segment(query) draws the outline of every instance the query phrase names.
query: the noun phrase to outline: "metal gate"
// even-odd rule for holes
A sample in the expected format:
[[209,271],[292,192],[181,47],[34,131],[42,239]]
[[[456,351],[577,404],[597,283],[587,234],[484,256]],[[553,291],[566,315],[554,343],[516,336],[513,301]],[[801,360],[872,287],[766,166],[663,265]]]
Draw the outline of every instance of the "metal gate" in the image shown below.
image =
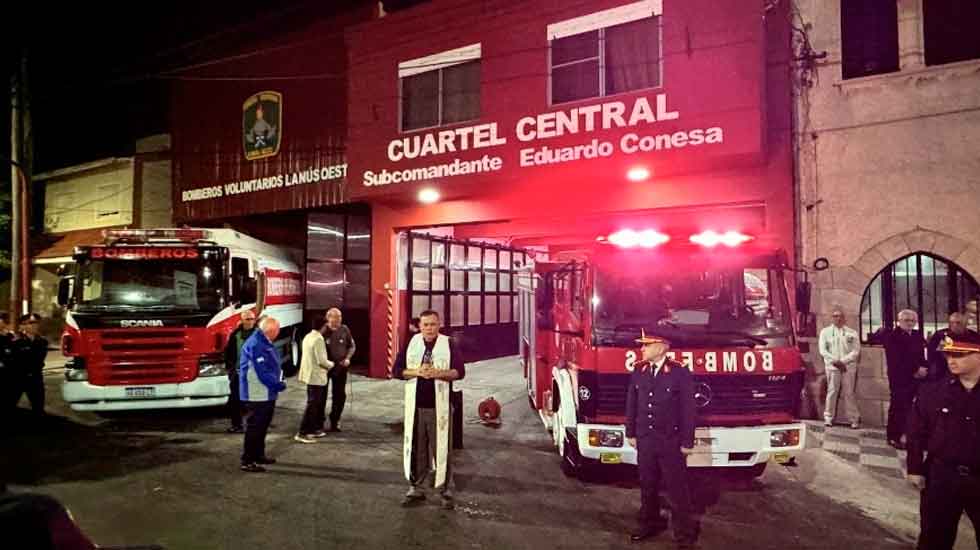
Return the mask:
[[518,354],[518,312],[516,270],[526,262],[525,251],[488,243],[464,241],[418,233],[403,233],[400,239],[399,267],[403,274],[407,299],[403,314],[406,321],[416,317],[424,310],[431,309],[439,312],[443,321],[443,332],[454,337],[460,345],[467,362]]

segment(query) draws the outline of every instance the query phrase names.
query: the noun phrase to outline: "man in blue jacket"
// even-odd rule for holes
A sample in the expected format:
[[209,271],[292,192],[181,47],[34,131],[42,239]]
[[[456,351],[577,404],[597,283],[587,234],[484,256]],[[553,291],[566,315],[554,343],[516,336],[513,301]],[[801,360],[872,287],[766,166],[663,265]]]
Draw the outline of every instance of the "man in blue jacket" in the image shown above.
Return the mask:
[[280,356],[273,343],[279,334],[280,323],[272,317],[263,317],[259,324],[259,330],[253,332],[242,347],[239,362],[240,399],[245,405],[247,412],[243,454],[241,458],[241,470],[249,473],[264,472],[263,464],[274,464],[275,460],[265,456],[265,438],[274,413],[278,393],[285,390],[286,386],[282,379]]

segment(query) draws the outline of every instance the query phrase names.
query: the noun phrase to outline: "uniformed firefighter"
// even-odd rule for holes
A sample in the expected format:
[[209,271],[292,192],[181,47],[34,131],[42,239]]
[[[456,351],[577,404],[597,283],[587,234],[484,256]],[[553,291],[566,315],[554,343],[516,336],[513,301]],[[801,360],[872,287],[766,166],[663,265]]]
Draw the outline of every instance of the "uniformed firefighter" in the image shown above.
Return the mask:
[[907,465],[909,479],[921,492],[919,550],[943,550],[952,549],[956,539],[959,522],[964,510],[976,529],[980,528],[980,390],[977,386],[980,379],[980,344],[964,340],[946,338],[941,349],[948,361],[950,376],[925,386],[916,398],[909,424]]
[[695,426],[695,406],[692,377],[688,369],[665,356],[671,344],[661,337],[650,337],[645,334],[636,342],[642,344],[642,360],[634,364],[627,394],[626,435],[630,444],[636,448],[641,491],[640,527],[630,537],[634,543],[653,537],[666,530],[667,522],[661,515],[658,491],[662,481],[672,505],[671,521],[675,539],[680,547],[687,548],[694,544],[696,537],[696,527],[691,517],[691,501],[687,472],[686,457],[693,451]]

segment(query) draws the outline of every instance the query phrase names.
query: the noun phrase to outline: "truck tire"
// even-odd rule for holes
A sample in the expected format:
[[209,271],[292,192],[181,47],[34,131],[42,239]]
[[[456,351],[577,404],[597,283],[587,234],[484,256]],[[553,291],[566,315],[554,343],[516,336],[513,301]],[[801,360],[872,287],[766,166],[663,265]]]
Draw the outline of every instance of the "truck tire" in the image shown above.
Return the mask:
[[283,354],[281,367],[285,378],[290,378],[297,375],[301,359],[300,355],[301,351],[297,338],[297,329],[290,329],[288,340]]
[[577,479],[581,481],[589,481],[594,477],[597,467],[597,463],[593,460],[583,457],[580,452],[575,436],[575,429],[566,429],[563,445],[562,460],[560,466],[562,471],[567,477]]
[[737,481],[750,481],[759,477],[762,476],[765,471],[768,464],[768,460],[767,462],[758,463],[752,466],[732,468],[732,473]]

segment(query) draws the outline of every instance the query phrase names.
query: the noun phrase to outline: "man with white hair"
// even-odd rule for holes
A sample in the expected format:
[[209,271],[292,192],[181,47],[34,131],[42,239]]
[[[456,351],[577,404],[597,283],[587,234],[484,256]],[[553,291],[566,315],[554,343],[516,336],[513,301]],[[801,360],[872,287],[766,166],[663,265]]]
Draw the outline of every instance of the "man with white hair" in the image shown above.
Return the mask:
[[346,386],[350,364],[356,350],[356,346],[350,330],[346,325],[342,324],[342,314],[339,308],[331,308],[325,313],[326,323],[323,333],[323,337],[325,341],[328,359],[335,365],[328,373],[328,387],[332,382],[331,401],[331,408],[329,416],[331,432],[340,432],[340,418],[346,402]]
[[952,312],[948,318],[948,327],[937,331],[931,336],[927,344],[927,357],[930,368],[930,380],[942,380],[949,377],[950,373],[947,360],[941,348],[947,336],[954,340],[980,343],[980,335],[968,328],[966,316],[959,312]]
[[836,415],[838,400],[843,400],[846,414],[852,428],[857,429],[860,423],[859,411],[855,399],[855,389],[857,374],[857,363],[860,352],[860,339],[857,332],[846,325],[846,318],[842,308],[838,306],[832,309],[833,323],[822,330],[819,336],[819,351],[824,361],[828,386],[824,415],[825,425],[832,426]]
[[890,401],[886,433],[889,445],[898,449],[905,449],[906,432],[909,412],[918,387],[928,374],[925,355],[925,343],[921,332],[917,330],[918,316],[914,310],[906,309],[898,312],[898,326],[886,333],[884,340],[890,395]]
[[280,323],[273,317],[262,317],[258,324],[260,329],[253,332],[243,346],[240,356],[239,372],[240,384],[240,397],[248,412],[245,432],[243,453],[241,459],[241,470],[250,473],[264,472],[262,465],[275,463],[274,459],[267,457],[265,453],[265,438],[275,410],[275,403],[279,393],[285,390],[286,385],[283,381],[280,356],[274,344],[280,329]]

